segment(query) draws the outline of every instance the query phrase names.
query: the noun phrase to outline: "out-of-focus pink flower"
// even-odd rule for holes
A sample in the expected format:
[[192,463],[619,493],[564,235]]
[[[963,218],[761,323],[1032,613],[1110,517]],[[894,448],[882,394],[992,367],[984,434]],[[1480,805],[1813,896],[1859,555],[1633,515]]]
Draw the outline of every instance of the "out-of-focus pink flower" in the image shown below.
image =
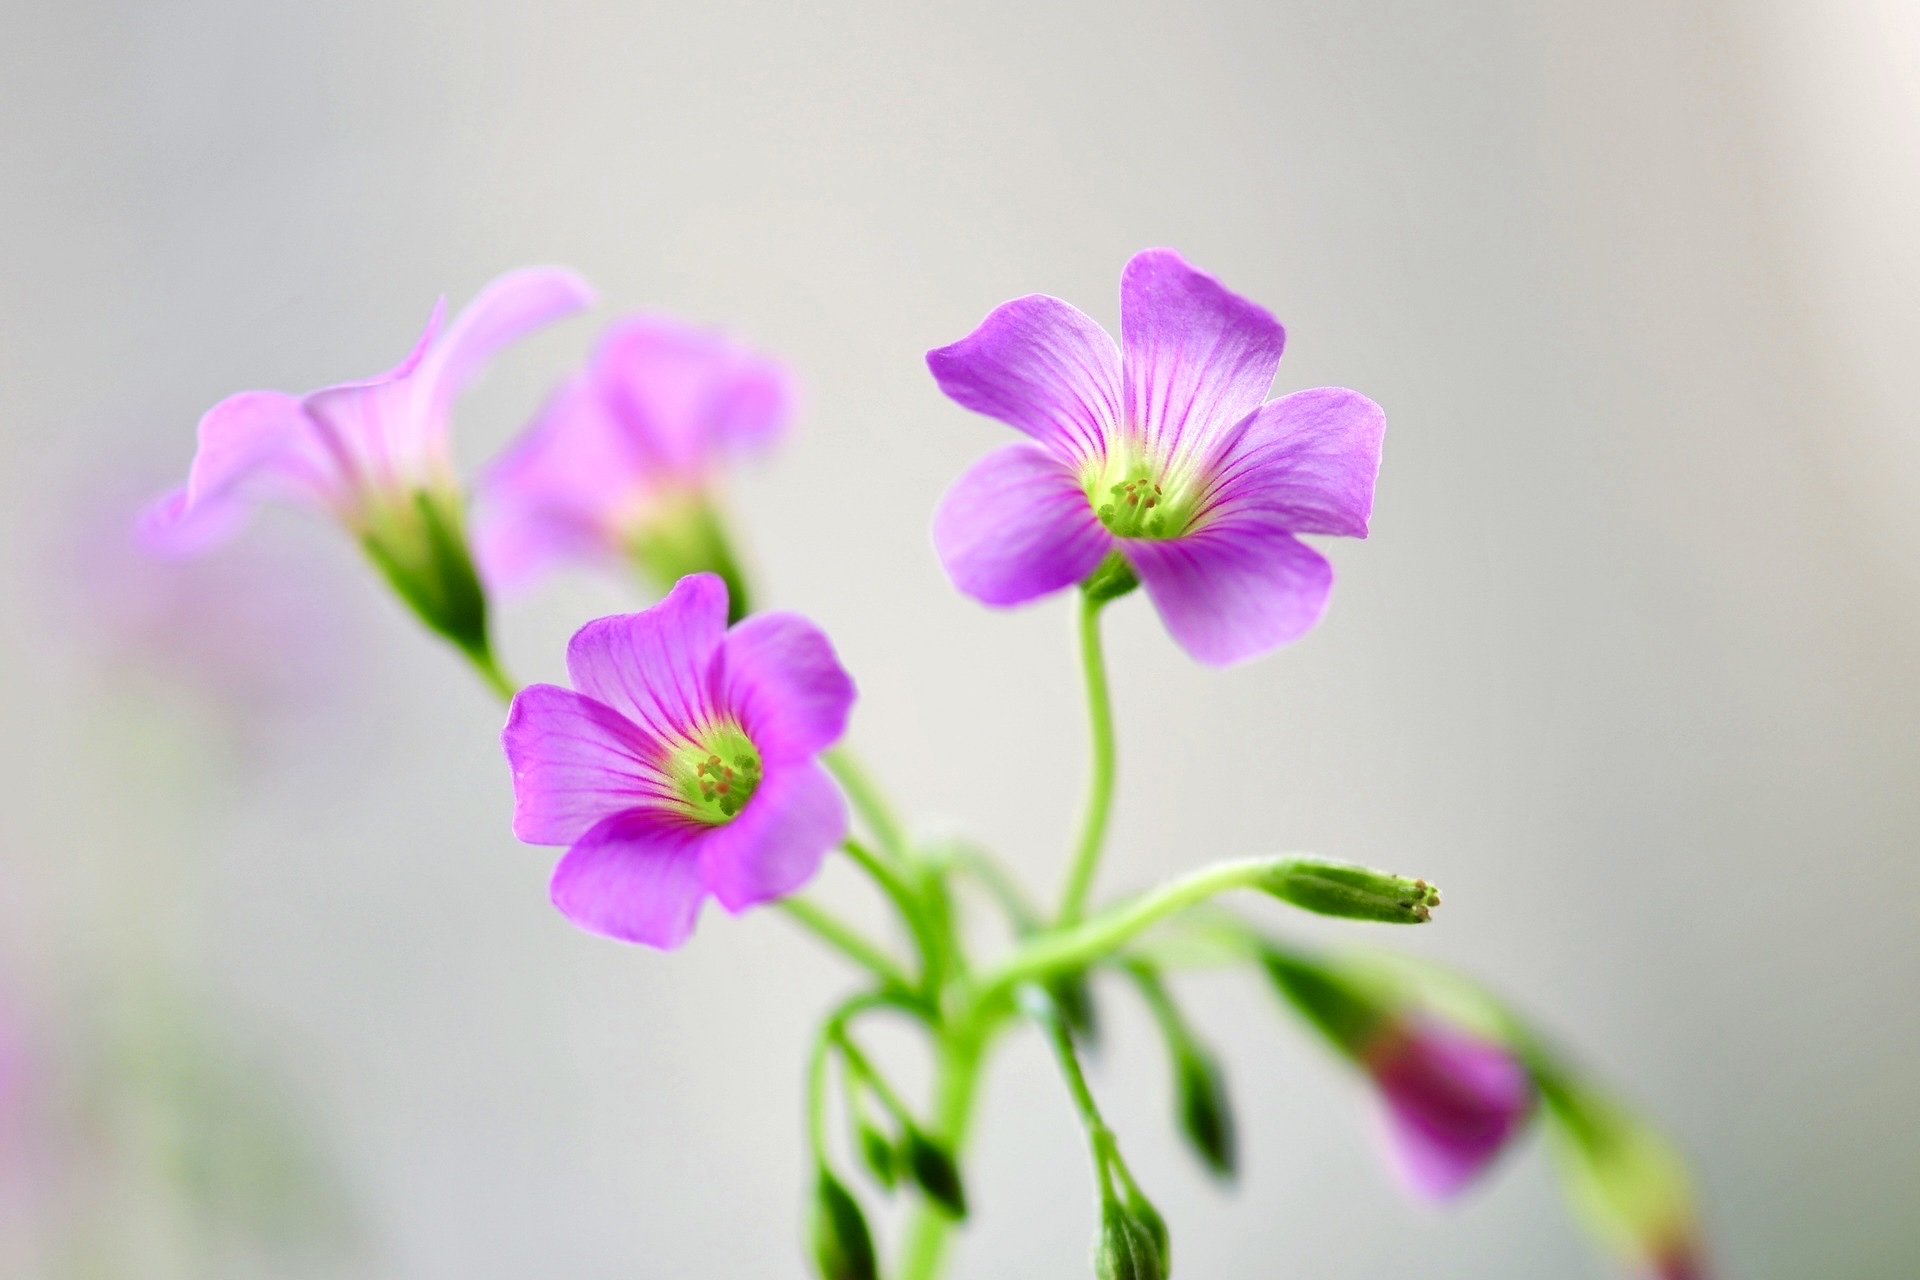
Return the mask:
[[816,757],[843,734],[855,689],[823,633],[797,614],[761,613],[728,630],[726,588],[717,576],[701,573],[683,579],[661,603],[645,611],[589,622],[570,641],[566,660],[574,689],[534,684],[514,697],[502,741],[514,776],[514,834],[527,843],[570,846],[552,877],[552,901],[575,924],[596,933],[665,949],[688,939],[709,894],[733,912],[792,893],[808,880],[847,831],[846,802]]
[[725,335],[663,316],[637,314],[610,325],[585,368],[555,394],[526,432],[483,473],[476,485],[475,546],[483,577],[497,588],[518,590],[561,563],[616,564],[633,559],[665,587],[691,572],[714,571],[726,579],[736,620],[747,611],[743,583],[713,505],[716,480],[729,463],[769,448],[789,429],[796,399],[792,379],[781,364]]
[[1397,1165],[1410,1188],[1427,1198],[1442,1199],[1457,1195],[1498,1157],[1531,1116],[1536,1099],[1529,1074],[1509,1048],[1429,1018],[1403,1015],[1385,1022],[1360,1052],[1359,1059],[1376,1084],[1385,1103],[1388,1128]]

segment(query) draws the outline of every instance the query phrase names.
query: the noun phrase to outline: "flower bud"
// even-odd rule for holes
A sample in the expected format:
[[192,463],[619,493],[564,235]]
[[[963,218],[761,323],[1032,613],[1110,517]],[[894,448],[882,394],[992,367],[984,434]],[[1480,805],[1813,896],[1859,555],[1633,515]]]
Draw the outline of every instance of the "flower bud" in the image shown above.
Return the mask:
[[1076,1043],[1085,1046],[1098,1045],[1100,1031],[1098,1011],[1087,972],[1082,970],[1054,978],[1046,984],[1059,1016]]
[[1094,1269],[1098,1280],[1165,1280],[1170,1273],[1150,1225],[1115,1200],[1109,1199],[1103,1204],[1101,1230],[1094,1250]]
[[1237,1172],[1237,1151],[1236,1128],[1223,1071],[1215,1060],[1196,1045],[1183,1045],[1176,1059],[1175,1087],[1181,1132],[1211,1172],[1223,1180],[1231,1180]]
[[823,1166],[820,1170],[816,1191],[812,1229],[812,1244],[815,1263],[822,1280],[878,1280],[879,1273],[873,1241],[863,1213],[851,1193]]
[[1440,902],[1440,892],[1423,879],[1411,879],[1336,860],[1298,857],[1278,860],[1260,887],[1297,907],[1323,915],[1380,922],[1408,924],[1427,922]]
[[903,1139],[902,1152],[907,1171],[921,1191],[955,1218],[964,1218],[967,1214],[967,1205],[962,1180],[955,1164],[947,1150],[916,1128],[910,1128]]
[[890,1192],[895,1188],[900,1176],[902,1160],[900,1152],[891,1139],[863,1118],[858,1125],[857,1140],[862,1162],[877,1185]]

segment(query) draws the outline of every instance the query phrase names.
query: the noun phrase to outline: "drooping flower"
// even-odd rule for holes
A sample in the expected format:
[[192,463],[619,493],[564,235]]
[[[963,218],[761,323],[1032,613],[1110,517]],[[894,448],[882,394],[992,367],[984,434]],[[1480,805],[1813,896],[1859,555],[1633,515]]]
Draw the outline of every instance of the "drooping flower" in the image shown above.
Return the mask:
[[662,316],[637,315],[618,321],[604,334],[589,364],[553,397],[524,435],[484,473],[477,487],[475,548],[488,582],[514,590],[565,561],[611,564],[634,560],[665,588],[692,571],[716,571],[728,582],[736,621],[748,611],[744,586],[715,507],[716,481],[728,463],[770,447],[789,428],[796,400],[791,378],[780,364],[725,335]]
[[462,492],[451,461],[449,431],[451,403],[499,350],[533,331],[591,305],[592,292],[578,276],[559,268],[527,268],[493,280],[443,331],[444,300],[435,306],[425,331],[403,363],[382,375],[297,396],[277,391],[244,391],[219,402],[202,419],[187,483],[154,502],[141,521],[142,540],[154,551],[181,554],[196,552],[236,532],[260,500],[278,500],[318,510],[344,524],[424,622],[476,655],[485,649],[485,605],[466,546]]
[[1266,401],[1284,347],[1284,329],[1271,315],[1165,248],[1136,254],[1121,276],[1121,348],[1091,319],[1062,300],[1035,294],[1003,304],[963,341],[929,352],[927,362],[942,391],[962,406],[998,419],[1031,437],[992,452],[964,474],[946,494],[933,521],[935,545],[956,587],[989,605],[1014,606],[1086,580],[1098,570],[1143,584],[1174,638],[1197,660],[1218,666],[1242,661],[1300,637],[1320,619],[1332,584],[1331,566],[1295,534],[1367,535],[1384,424],[1380,407],[1352,390],[1321,387]]
[[1269,946],[1261,960],[1279,991],[1338,1051],[1368,1075],[1384,1103],[1387,1133],[1394,1162],[1411,1190],[1432,1200],[1453,1197],[1484,1172],[1526,1127],[1538,1101],[1532,1077],[1517,1053],[1509,1046],[1434,1017],[1395,993],[1333,964]]
[[1499,1155],[1532,1114],[1536,1096],[1528,1073],[1509,1048],[1436,1021],[1422,1018],[1399,1018],[1382,1027],[1359,1055],[1384,1099],[1392,1149],[1405,1181],[1415,1191],[1434,1200],[1458,1194]]
[[665,949],[685,942],[709,894],[734,913],[795,891],[815,874],[825,853],[845,837],[848,821],[845,801],[816,757],[844,732],[855,689],[823,633],[799,615],[767,612],[727,629],[728,593],[718,576],[700,573],[682,579],[662,602],[644,611],[592,621],[573,636],[566,655],[572,689],[536,684],[515,695],[503,737],[515,789],[514,832],[527,843],[570,846],[552,876],[552,900],[571,921],[589,931]]

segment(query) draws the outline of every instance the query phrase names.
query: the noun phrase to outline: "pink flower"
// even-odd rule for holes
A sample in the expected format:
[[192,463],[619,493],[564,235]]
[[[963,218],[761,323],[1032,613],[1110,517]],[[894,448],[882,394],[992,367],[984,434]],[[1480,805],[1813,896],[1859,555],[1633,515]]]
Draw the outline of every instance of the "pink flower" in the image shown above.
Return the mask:
[[1359,1059],[1381,1092],[1396,1161],[1409,1187],[1430,1199],[1444,1199],[1459,1193],[1489,1166],[1523,1128],[1533,1112],[1535,1093],[1529,1073],[1507,1047],[1429,1019],[1398,1017],[1384,1024],[1360,1051]]
[[763,613],[727,630],[728,593],[718,577],[704,573],[683,578],[660,604],[642,612],[599,619],[574,634],[566,656],[573,689],[534,684],[514,697],[503,737],[515,790],[514,832],[527,843],[569,846],[551,881],[553,903],[574,923],[594,933],[662,948],[679,947],[689,936],[709,894],[733,912],[792,893],[814,875],[826,852],[844,839],[849,821],[843,797],[815,757],[843,734],[855,690],[824,634],[797,614]]
[[941,389],[958,404],[1010,424],[1030,439],[995,450],[961,477],[942,500],[932,527],[936,547],[955,586],[990,606],[1016,605],[1086,580],[1105,564],[1117,569],[1124,585],[1142,582],[1175,640],[1199,661],[1222,666],[1251,658],[1305,634],[1323,614],[1333,579],[1327,560],[1293,536],[1300,533],[1366,537],[1385,421],[1377,404],[1339,387],[1302,391],[1264,404],[1284,347],[1284,330],[1272,315],[1165,249],[1152,249],[1129,261],[1121,279],[1122,350],[1093,320],[1059,299],[1037,294],[1005,303],[964,340],[928,353],[928,365]]
[[796,398],[790,377],[779,363],[717,332],[696,328],[668,317],[637,315],[610,326],[586,368],[556,393],[527,432],[483,474],[477,487],[475,543],[482,571],[488,582],[505,589],[519,589],[563,562],[619,563],[633,558],[666,586],[690,571],[713,570],[728,580],[736,619],[747,611],[742,585],[712,504],[718,473],[738,458],[766,450],[790,427]]

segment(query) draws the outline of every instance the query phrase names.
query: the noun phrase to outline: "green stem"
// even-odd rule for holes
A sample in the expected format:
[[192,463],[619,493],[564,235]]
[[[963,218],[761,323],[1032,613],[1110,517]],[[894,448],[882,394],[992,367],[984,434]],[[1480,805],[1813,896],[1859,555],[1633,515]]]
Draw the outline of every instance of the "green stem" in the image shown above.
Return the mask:
[[1091,769],[1087,801],[1079,838],[1063,894],[1058,918],[1061,925],[1075,923],[1082,917],[1106,833],[1115,773],[1115,750],[1111,706],[1098,619],[1105,602],[1083,592],[1079,612],[1079,640],[1086,685],[1091,736]]
[[[991,1026],[964,1024],[947,1028],[939,1039],[931,1136],[958,1158],[963,1148],[978,1089],[980,1073],[992,1033]],[[936,1280],[942,1271],[954,1221],[942,1208],[924,1202],[915,1208],[905,1229],[896,1280]]]
[[517,686],[500,665],[490,648],[475,650],[462,648],[462,651],[490,689],[500,697],[503,702],[510,702],[517,691]]
[[943,949],[938,933],[929,917],[929,907],[920,890],[910,882],[895,863],[878,855],[854,839],[847,838],[842,847],[875,881],[896,907],[914,939],[921,958],[923,992],[930,1000],[935,995],[943,968]]
[[870,971],[885,984],[906,993],[915,989],[912,979],[881,947],[870,941],[818,903],[808,898],[794,896],[781,900],[780,906],[790,918],[853,961]]
[[901,824],[870,775],[846,746],[832,748],[824,754],[823,761],[846,793],[853,807],[885,853],[896,859],[904,859],[908,853],[908,845]]
[[1296,859],[1263,857],[1229,861],[1202,868],[1083,923],[1037,936],[1016,950],[1008,960],[979,979],[976,998],[984,1002],[1011,989],[1015,984],[1086,966],[1106,956],[1134,936],[1160,920],[1228,890],[1257,886]]

